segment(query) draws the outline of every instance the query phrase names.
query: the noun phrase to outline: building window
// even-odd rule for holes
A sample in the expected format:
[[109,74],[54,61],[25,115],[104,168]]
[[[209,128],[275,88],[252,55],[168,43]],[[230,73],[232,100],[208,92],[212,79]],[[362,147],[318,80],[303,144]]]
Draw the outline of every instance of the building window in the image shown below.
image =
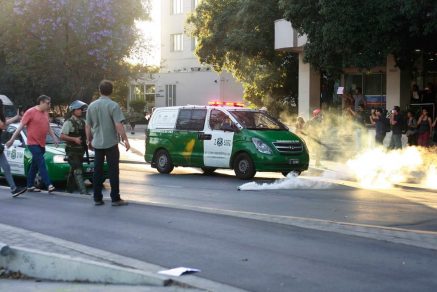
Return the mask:
[[176,85],[165,85],[165,90],[166,106],[176,106]]
[[155,85],[149,85],[146,85],[145,95],[146,107],[147,111],[151,112],[151,111],[155,106]]
[[133,100],[144,100],[146,103],[146,110],[150,112],[152,108],[155,107],[155,85],[153,84],[140,84],[138,85],[132,85],[131,88],[131,92],[129,100],[129,102]]
[[196,10],[195,9],[198,5],[199,4],[199,0],[192,0],[192,10]]
[[183,12],[183,0],[171,0],[171,14],[182,14]]
[[192,51],[194,51],[197,45],[198,39],[197,37],[193,37],[192,39],[191,37],[191,47]]
[[174,52],[178,52],[183,51],[183,34],[172,34],[171,37],[171,51]]

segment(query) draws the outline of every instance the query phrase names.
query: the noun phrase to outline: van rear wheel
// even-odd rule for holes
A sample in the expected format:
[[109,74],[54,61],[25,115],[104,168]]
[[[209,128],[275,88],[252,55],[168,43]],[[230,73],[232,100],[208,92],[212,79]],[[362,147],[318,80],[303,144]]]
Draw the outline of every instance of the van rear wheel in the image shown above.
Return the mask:
[[158,151],[155,156],[156,167],[158,171],[159,172],[165,174],[169,174],[174,168],[171,158],[169,154],[166,150],[162,149]]
[[201,167],[201,169],[205,175],[211,175],[215,173],[213,172],[215,172],[217,168],[211,167]]
[[241,179],[245,179],[245,180],[253,178],[255,176],[256,172],[253,161],[252,160],[250,156],[246,153],[241,153],[235,158],[234,163],[234,171],[237,177]]

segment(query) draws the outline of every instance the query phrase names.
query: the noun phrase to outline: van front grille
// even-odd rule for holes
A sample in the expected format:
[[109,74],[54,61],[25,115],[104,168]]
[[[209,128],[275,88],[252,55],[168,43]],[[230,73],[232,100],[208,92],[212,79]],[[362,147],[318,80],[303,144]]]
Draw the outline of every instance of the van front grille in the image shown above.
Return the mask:
[[285,142],[273,142],[273,144],[278,151],[282,154],[298,154],[302,152],[303,150],[303,144],[299,141],[289,141]]

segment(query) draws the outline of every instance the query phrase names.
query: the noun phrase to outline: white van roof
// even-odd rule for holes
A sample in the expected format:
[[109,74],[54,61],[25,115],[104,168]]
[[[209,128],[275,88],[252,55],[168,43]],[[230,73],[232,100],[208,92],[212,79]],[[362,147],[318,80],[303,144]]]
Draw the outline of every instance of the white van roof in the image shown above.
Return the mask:
[[13,103],[8,97],[4,95],[0,95],[0,99],[2,100],[4,106],[5,105],[13,105]]

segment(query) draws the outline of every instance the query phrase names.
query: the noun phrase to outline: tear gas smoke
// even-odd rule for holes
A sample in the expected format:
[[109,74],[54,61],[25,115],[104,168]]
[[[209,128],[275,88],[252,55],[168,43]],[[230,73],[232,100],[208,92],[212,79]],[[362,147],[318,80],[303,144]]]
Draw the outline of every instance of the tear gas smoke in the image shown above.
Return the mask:
[[295,174],[291,173],[285,178],[276,180],[272,183],[265,183],[259,184],[255,182],[250,182],[242,185],[238,187],[238,190],[242,190],[246,191],[251,190],[262,190],[285,189],[326,189],[332,187],[333,185],[329,183],[324,182],[311,179],[306,179],[298,177]]
[[[355,123],[349,111],[341,114],[323,112],[323,120],[318,122],[310,121],[300,130],[295,131],[293,127],[289,127],[304,140],[309,150],[311,159],[311,166],[319,159],[322,165],[328,161],[336,163],[336,167],[333,172],[325,173],[321,176],[336,179],[349,179],[356,180],[362,188],[377,189],[391,188],[398,183],[413,183],[425,188],[437,189],[437,148],[405,147],[401,150],[390,150],[375,145],[375,130],[370,124],[362,125]],[[329,188],[330,184],[318,182],[314,179],[310,180],[289,175],[288,177],[271,183],[258,184],[254,182],[245,184],[239,187],[240,190],[291,189],[316,188]],[[289,125],[295,120],[281,116],[281,120]],[[387,133],[384,143],[386,148],[390,140],[391,133]],[[406,137],[402,136],[405,144]]]

